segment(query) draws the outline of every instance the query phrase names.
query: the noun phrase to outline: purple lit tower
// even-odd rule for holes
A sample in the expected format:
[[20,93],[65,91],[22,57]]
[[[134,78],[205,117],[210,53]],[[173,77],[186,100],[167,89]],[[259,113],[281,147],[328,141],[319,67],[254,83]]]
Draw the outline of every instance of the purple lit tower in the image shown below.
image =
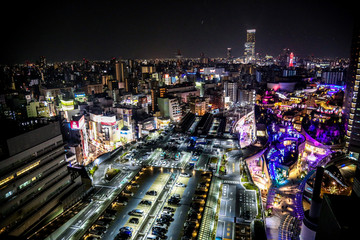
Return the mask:
[[321,203],[322,200],[320,196],[322,180],[323,178],[324,168],[322,167],[317,167],[316,174],[315,182],[313,190],[313,195],[312,197],[310,210],[308,210],[304,213],[304,217],[303,222],[301,229],[300,238],[302,240],[314,240],[316,235],[316,232],[318,224],[318,220],[320,215]]

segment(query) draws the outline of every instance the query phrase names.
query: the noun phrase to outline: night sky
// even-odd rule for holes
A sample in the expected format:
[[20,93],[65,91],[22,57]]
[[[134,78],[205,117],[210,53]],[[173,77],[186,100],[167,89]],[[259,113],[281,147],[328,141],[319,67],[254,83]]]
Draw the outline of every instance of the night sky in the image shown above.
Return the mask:
[[349,57],[353,20],[352,8],[357,8],[346,1],[337,1],[337,6],[329,1],[233,1],[221,0],[215,1],[189,0],[151,1],[122,0],[112,1],[75,1],[41,1],[33,2],[13,1],[5,4],[1,16],[2,39],[0,64],[23,63],[27,60],[36,61],[41,55],[46,56],[49,62],[68,60],[79,60],[85,58],[92,60],[106,60],[112,57],[133,58],[152,58],[173,57],[179,48],[184,57],[199,57],[202,51],[209,57],[226,57],[226,47],[231,47],[234,56],[242,56],[246,37],[246,29],[256,28],[256,52],[263,55],[267,54],[277,56],[283,48],[290,48],[298,57],[313,55],[317,57]]

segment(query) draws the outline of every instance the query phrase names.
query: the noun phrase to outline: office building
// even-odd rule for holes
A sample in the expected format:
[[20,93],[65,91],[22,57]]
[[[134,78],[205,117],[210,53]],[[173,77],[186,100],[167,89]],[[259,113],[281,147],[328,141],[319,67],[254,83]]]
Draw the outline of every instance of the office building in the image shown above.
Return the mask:
[[238,86],[237,82],[225,81],[224,84],[224,93],[225,103],[235,103],[237,100],[237,94]]
[[166,118],[170,116],[169,111],[169,98],[160,97],[159,99],[158,97],[158,105],[160,112],[161,116]]
[[79,175],[69,169],[62,136],[60,130],[60,126],[58,122],[54,122],[38,128],[10,138],[6,139],[7,149],[7,157],[0,161],[0,204],[0,212],[1,216],[0,227],[0,238],[5,239],[10,236],[21,239],[23,235],[32,229],[48,216],[61,213],[66,208],[72,205],[86,190]]
[[251,30],[247,30],[247,39],[245,45],[245,50],[244,55],[245,59],[245,63],[251,63],[255,61],[255,37],[256,29],[249,29]]
[[209,104],[210,98],[208,97],[191,97],[189,98],[190,112],[193,113],[198,116],[203,116],[210,108],[209,109]]
[[116,80],[119,82],[124,82],[126,77],[125,78],[125,73],[126,69],[125,68],[125,64],[122,62],[116,62],[115,67],[116,76]]
[[169,101],[169,116],[172,121],[178,122],[181,118],[182,114],[180,105],[178,100],[176,99],[178,98],[170,98]]
[[246,90],[248,89],[238,89],[238,95],[237,102],[244,106],[248,105],[253,106],[255,103],[256,97],[256,93],[254,89]]
[[336,70],[327,71],[323,71],[321,74],[321,79],[324,84],[345,85],[343,84],[345,84],[344,80],[345,80],[346,73],[345,71],[340,69],[336,69]]
[[82,89],[85,94],[88,95],[96,94],[104,92],[103,91],[103,87],[102,83],[100,84],[88,84],[84,86],[83,87]]

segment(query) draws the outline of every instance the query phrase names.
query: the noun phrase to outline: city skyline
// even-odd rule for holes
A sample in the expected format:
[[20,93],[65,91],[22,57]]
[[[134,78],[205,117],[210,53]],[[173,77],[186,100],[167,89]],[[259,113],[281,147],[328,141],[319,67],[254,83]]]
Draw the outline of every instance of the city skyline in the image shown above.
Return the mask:
[[308,1],[300,5],[291,6],[281,1],[275,4],[261,1],[255,3],[227,1],[220,3],[205,1],[193,3],[188,1],[182,2],[176,1],[166,4],[158,2],[149,2],[121,3],[107,2],[100,4],[92,2],[62,3],[54,7],[39,3],[25,3],[19,6],[12,6],[16,11],[17,22],[2,18],[2,27],[5,31],[6,39],[2,49],[3,55],[0,64],[22,63],[27,60],[34,61],[43,55],[51,62],[78,60],[85,58],[93,60],[105,60],[113,57],[132,58],[173,58],[179,48],[184,57],[199,57],[202,52],[208,57],[226,57],[226,49],[230,47],[234,57],[243,56],[243,48],[246,41],[246,29],[256,29],[256,52],[263,56],[267,54],[275,57],[285,48],[290,48],[296,56],[305,57],[311,55],[318,57],[349,57],[352,26],[352,19],[350,7],[337,8],[322,1],[313,3]]

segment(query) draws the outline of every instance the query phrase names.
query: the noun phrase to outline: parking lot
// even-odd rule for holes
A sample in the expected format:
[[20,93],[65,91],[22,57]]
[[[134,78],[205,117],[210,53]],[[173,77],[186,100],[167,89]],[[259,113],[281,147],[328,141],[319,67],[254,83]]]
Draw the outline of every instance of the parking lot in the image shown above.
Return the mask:
[[[199,229],[210,183],[211,178],[210,175],[205,175],[203,172],[195,171],[189,173],[192,177],[184,176],[180,175],[177,181],[178,185],[177,187],[173,188],[169,196],[170,197],[166,203],[165,202],[164,208],[174,208],[174,221],[170,224],[166,234],[167,239],[171,239],[172,240],[184,238],[185,239],[196,239]],[[179,204],[173,204],[169,202],[171,196],[175,196],[179,196],[180,200]]]
[[[161,238],[174,239],[179,239],[184,235],[190,237],[187,239],[195,239],[200,226],[203,211],[211,178],[209,174],[205,172],[176,170],[152,167],[148,167],[143,169],[140,174],[133,179],[111,205],[88,230],[82,239],[137,239],[138,236],[153,236],[154,234]],[[128,238],[124,238],[124,234],[129,234]]]
[[[119,232],[119,229],[127,223],[131,216],[127,214],[134,209],[140,208],[147,212],[147,206],[139,203],[144,199],[153,200],[152,196],[147,196],[146,192],[153,190],[161,192],[160,191],[164,188],[164,184],[166,184],[166,179],[168,179],[171,173],[170,171],[162,171],[156,168],[144,168],[141,174],[135,177],[128,185],[132,187],[126,187],[122,193],[121,193],[104,213],[102,216],[105,215],[109,218],[106,222],[105,227],[107,228],[97,232],[95,231],[91,232],[91,228],[89,230],[84,236],[85,240],[87,236],[97,239],[115,239],[115,238]],[[91,227],[96,227],[96,224]]]

